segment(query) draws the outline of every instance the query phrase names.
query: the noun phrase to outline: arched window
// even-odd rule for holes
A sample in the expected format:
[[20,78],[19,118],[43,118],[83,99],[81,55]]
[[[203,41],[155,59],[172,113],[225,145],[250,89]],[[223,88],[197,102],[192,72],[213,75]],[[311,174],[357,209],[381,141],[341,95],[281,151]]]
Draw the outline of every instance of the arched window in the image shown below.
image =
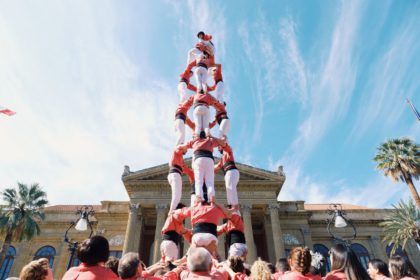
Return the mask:
[[368,263],[370,259],[370,256],[368,251],[365,247],[360,244],[356,243],[352,244],[351,245],[351,249],[354,251],[363,267],[366,269],[368,268]]
[[2,266],[0,270],[0,279],[5,279],[7,278],[9,274],[15,258],[16,256],[16,251],[14,247],[12,246],[10,246],[5,257],[5,259]]
[[[394,253],[392,254],[394,255],[392,256],[397,255],[404,257],[408,259],[408,257],[405,251],[406,250],[403,250],[401,246],[398,246]],[[388,244],[390,245],[387,245],[386,249],[386,253],[389,259],[390,256],[391,258],[391,251],[393,244]]]
[[56,254],[56,253],[55,249],[51,246],[44,246],[37,251],[35,255],[34,260],[42,258],[47,258],[49,261],[49,265],[51,269],[53,266],[54,258]]
[[321,244],[314,244],[313,247],[313,251],[316,252],[320,253],[324,258],[326,262],[326,270],[327,272],[331,271],[331,267],[329,255],[329,249],[325,246]]

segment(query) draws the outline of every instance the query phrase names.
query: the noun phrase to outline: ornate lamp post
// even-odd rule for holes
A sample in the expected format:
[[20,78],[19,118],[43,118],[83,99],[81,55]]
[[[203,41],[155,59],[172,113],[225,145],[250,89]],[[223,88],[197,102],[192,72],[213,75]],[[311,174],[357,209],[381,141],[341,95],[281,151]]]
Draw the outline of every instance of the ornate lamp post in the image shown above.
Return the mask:
[[[346,213],[342,209],[342,205],[340,204],[330,204],[327,213],[332,217],[329,219],[327,219],[327,230],[331,237],[336,241],[345,243],[350,244],[352,239],[353,240],[357,237],[357,233],[356,229],[351,220],[346,217]],[[346,238],[338,236],[335,232],[334,234],[334,228],[344,228],[348,226],[352,228],[353,233],[351,237],[346,239]]]
[[89,221],[89,216],[93,217],[95,213],[93,209],[93,206],[83,206],[76,210],[76,215],[79,217],[76,222],[72,221],[71,220],[69,228],[65,231],[64,240],[68,244],[70,253],[70,258],[66,270],[70,269],[73,261],[74,255],[78,246],[79,242],[75,241],[71,241],[71,240],[68,235],[68,233],[73,227],[78,231],[87,231],[89,226],[90,232],[89,237],[91,237],[93,233],[93,226],[92,228],[93,221]]

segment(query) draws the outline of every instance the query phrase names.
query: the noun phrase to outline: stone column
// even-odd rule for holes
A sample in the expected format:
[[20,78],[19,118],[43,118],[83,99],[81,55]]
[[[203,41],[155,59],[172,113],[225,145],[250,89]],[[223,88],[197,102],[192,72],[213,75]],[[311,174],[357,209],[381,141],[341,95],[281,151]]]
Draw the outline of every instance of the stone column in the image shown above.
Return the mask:
[[278,211],[279,207],[278,204],[270,204],[269,206],[271,222],[273,237],[274,244],[275,250],[276,260],[285,256],[285,250],[283,240],[283,235],[282,230],[280,226]]
[[313,248],[313,243],[311,233],[311,231],[309,227],[302,227],[301,229],[304,241],[304,245],[312,250]]
[[128,252],[138,252],[139,248],[139,244],[141,231],[141,223],[138,217],[139,212],[140,208],[140,204],[138,203],[130,203],[129,206],[129,214],[127,226],[125,236],[123,248],[123,254],[127,253]]
[[372,250],[372,254],[374,258],[377,258],[382,260],[386,262],[386,261],[388,258],[386,254],[386,252],[382,245],[378,236],[370,236],[368,240],[368,242]]
[[244,223],[245,230],[245,234],[246,242],[248,249],[247,262],[251,264],[256,260],[256,250],[254,241],[252,225],[251,214],[252,205],[242,205],[242,215]]
[[168,206],[165,204],[157,204],[156,207],[157,214],[156,223],[155,233],[153,251],[153,263],[155,263],[159,260],[161,256],[160,251],[160,244],[162,239],[161,232],[161,231],[166,219]]

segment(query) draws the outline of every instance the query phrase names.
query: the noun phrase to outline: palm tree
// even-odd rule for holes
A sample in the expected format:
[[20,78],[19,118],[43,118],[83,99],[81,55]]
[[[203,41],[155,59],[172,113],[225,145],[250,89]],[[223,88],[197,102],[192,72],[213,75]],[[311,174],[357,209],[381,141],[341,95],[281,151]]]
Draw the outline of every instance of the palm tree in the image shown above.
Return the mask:
[[44,220],[45,216],[43,210],[47,203],[46,194],[37,183],[33,184],[29,187],[23,183],[18,183],[18,188],[15,189],[11,188],[6,189],[2,192],[3,200],[7,203],[1,208],[0,219],[0,231],[5,237],[0,253],[0,267],[2,267],[4,259],[12,241],[31,240],[36,235],[40,235],[40,228],[38,222]]
[[390,246],[392,244],[391,256],[400,245],[404,249],[405,246],[408,240],[413,239],[416,243],[420,245],[420,211],[416,207],[412,199],[410,199],[407,205],[402,199],[397,205],[393,205],[394,208],[391,213],[384,218],[384,222],[379,223],[380,226],[384,227],[385,236],[383,240],[387,242]]
[[379,146],[378,151],[374,159],[377,163],[376,169],[383,171],[385,176],[389,176],[394,182],[401,180],[407,184],[418,209],[420,210],[420,198],[415,186],[414,185],[412,179],[419,179],[420,171],[420,146],[415,143],[411,140],[407,138],[401,138],[399,139],[391,139]]

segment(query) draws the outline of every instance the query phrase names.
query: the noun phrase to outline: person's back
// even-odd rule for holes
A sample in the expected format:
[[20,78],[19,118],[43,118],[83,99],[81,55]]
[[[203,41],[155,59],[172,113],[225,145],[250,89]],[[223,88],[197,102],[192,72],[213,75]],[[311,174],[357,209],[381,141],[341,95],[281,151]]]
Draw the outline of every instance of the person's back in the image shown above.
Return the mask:
[[419,274],[416,270],[413,265],[407,258],[403,257],[396,255],[398,256],[392,256],[389,260],[389,269],[391,276],[392,280],[418,280],[420,279],[420,275]]
[[113,273],[111,269],[105,267],[104,264],[108,260],[109,254],[109,244],[106,238],[99,236],[94,236],[90,238],[83,241],[79,246],[77,250],[77,255],[78,259],[82,262],[79,266],[72,268],[65,273],[62,280],[101,280],[105,279],[110,280],[119,280],[118,276]]

